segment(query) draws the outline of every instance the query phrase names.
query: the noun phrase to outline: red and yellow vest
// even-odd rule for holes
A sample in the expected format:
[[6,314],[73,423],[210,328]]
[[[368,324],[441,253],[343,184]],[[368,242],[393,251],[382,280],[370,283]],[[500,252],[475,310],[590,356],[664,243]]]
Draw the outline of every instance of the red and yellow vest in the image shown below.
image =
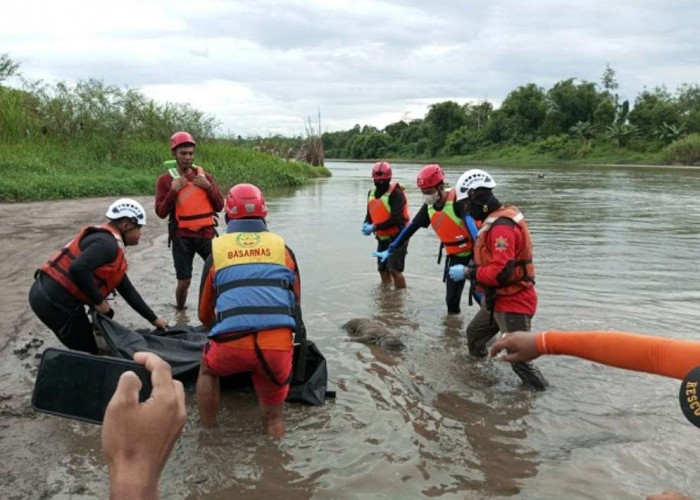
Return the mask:
[[[205,227],[215,225],[215,213],[213,207],[206,191],[193,183],[193,181],[188,181],[184,187],[178,192],[175,207],[175,217],[177,222],[178,228],[186,229],[192,231],[197,231]],[[180,177],[176,169],[172,168],[168,170],[174,179]],[[204,170],[200,166],[195,166],[197,175],[204,175]]]
[[428,205],[428,214],[430,218],[431,226],[443,244],[448,255],[467,256],[471,253],[473,246],[473,242],[466,226],[463,220],[455,214],[454,205],[457,191],[453,188],[448,191],[444,207],[440,210],[435,210],[433,205]]
[[113,235],[118,242],[118,251],[115,260],[94,270],[94,278],[101,294],[105,297],[119,285],[127,271],[127,264],[124,254],[124,246],[121,235],[117,229],[108,224],[83,227],[78,235],[64,247],[53,255],[49,259],[40,269],[60,284],[72,295],[85,304],[91,304],[91,302],[76,285],[71,276],[69,271],[71,264],[82,254],[79,244],[83,237],[92,232],[104,231]]
[[[404,188],[397,182],[393,182],[388,189],[380,198],[374,198],[374,191],[370,190],[368,194],[368,211],[372,222],[375,226],[389,220],[391,216],[391,208],[389,203],[389,199],[392,193],[397,187],[403,191]],[[388,228],[375,231],[375,235],[379,240],[384,240],[396,235],[407,225],[410,218],[407,200],[403,208],[403,215],[404,222],[403,226],[392,226]]]
[[486,244],[488,232],[498,218],[507,218],[511,220],[520,228],[523,240],[521,246],[516,251],[514,268],[505,285],[495,289],[497,295],[511,295],[535,285],[535,274],[531,236],[527,225],[522,214],[515,206],[507,205],[491,213],[484,221],[479,231],[474,252],[474,258],[477,265],[489,265],[493,258],[490,247]]

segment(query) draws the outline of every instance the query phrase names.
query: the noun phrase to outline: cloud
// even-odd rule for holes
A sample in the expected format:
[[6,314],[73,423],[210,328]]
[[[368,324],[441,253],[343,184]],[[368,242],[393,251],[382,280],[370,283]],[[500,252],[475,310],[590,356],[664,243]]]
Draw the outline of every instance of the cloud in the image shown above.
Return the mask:
[[697,82],[700,66],[695,29],[700,23],[700,11],[692,0],[672,0],[668,2],[592,0],[572,5],[552,0],[478,2],[474,1],[324,0],[207,0],[200,2],[142,0],[104,3],[70,0],[58,3],[42,0],[9,5],[9,19],[32,19],[32,23],[9,22],[0,34],[0,47],[11,47],[10,56],[21,61],[25,76],[71,82],[92,77],[142,90],[153,99],[186,102],[218,118],[223,130],[241,134],[302,133],[304,118],[321,110],[325,129],[338,130],[360,123],[382,127],[407,115],[421,119],[430,103],[451,99],[461,101],[486,99],[499,104],[515,87],[533,82],[545,88],[570,77],[597,82],[608,63],[617,71],[621,96],[632,99],[644,88],[665,84],[672,90],[680,84]]

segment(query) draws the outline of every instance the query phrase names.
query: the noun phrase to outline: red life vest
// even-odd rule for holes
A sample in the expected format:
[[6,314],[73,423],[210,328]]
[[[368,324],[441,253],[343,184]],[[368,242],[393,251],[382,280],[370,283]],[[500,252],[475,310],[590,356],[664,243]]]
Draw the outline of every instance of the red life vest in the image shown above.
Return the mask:
[[428,205],[428,214],[430,218],[431,226],[443,244],[448,255],[462,254],[467,255],[472,252],[473,242],[464,221],[457,216],[454,211],[454,204],[456,196],[456,192],[454,188],[448,191],[444,207],[440,210],[436,210],[433,205]]
[[[368,211],[372,222],[375,226],[389,220],[391,216],[391,207],[389,203],[389,199],[392,193],[397,187],[402,191],[404,188],[397,182],[393,182],[388,189],[380,198],[374,198],[374,193],[371,189],[368,194]],[[385,229],[375,230],[375,234],[378,239],[386,239],[396,235],[407,225],[410,218],[407,201],[404,204],[402,218],[403,216],[404,222],[402,226],[395,225]]]
[[71,264],[82,254],[79,244],[83,237],[92,232],[108,232],[114,236],[118,244],[118,250],[115,260],[94,270],[94,278],[101,294],[105,297],[120,284],[127,270],[127,264],[124,254],[124,246],[121,235],[116,228],[108,224],[83,227],[78,235],[64,247],[53,255],[49,259],[40,269],[60,284],[72,295],[85,304],[91,304],[91,302],[78,287],[73,280],[69,271]]
[[484,221],[479,231],[476,243],[474,259],[477,265],[489,265],[493,258],[490,247],[486,244],[488,232],[499,218],[507,218],[511,220],[520,228],[522,236],[522,243],[515,253],[515,266],[505,285],[494,289],[497,295],[511,295],[535,285],[535,274],[531,236],[527,225],[522,214],[515,206],[507,205],[491,213]]
[[[206,191],[193,183],[193,181],[188,181],[184,187],[178,192],[175,207],[175,217],[177,222],[178,228],[186,229],[192,231],[197,231],[205,227],[215,225],[215,212]],[[204,171],[201,167],[196,166],[197,175],[204,175]]]

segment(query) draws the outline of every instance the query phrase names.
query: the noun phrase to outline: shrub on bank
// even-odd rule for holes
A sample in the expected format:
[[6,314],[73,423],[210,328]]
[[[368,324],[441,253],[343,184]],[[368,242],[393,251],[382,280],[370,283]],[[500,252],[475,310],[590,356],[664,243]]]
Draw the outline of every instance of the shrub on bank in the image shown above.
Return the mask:
[[700,166],[700,134],[692,134],[684,138],[676,141],[669,145],[664,152],[664,158],[666,163],[678,165],[683,165]]

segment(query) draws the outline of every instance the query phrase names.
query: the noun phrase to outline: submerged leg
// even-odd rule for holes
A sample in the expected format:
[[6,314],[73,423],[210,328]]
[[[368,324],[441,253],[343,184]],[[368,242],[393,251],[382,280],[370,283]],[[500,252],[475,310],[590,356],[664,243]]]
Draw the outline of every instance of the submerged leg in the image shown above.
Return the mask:
[[385,284],[389,284],[393,281],[392,280],[391,274],[387,271],[379,271],[381,282],[381,283]]
[[204,358],[202,360],[196,386],[196,396],[201,422],[204,427],[209,428],[216,425],[216,417],[220,403],[220,391],[219,378],[211,373],[207,367]]
[[[511,365],[513,370],[521,380],[525,384],[539,390],[544,390],[549,384],[545,377],[537,367],[531,362],[516,362]],[[495,313],[494,318],[499,325],[500,330],[505,334],[516,331],[530,331],[531,327],[531,319],[529,315],[514,313]]]
[[281,437],[285,435],[284,422],[284,402],[276,404],[267,404],[259,400],[259,405],[264,429],[267,434],[273,437]]
[[481,307],[474,316],[468,325],[466,329],[469,351],[470,355],[477,357],[485,357],[487,353],[486,348],[486,344],[492,337],[498,333],[499,327],[496,321],[491,322],[491,313],[485,307]]
[[190,286],[191,282],[191,278],[187,279],[178,279],[176,289],[176,308],[179,310],[184,310],[186,307],[186,302],[188,294],[188,290]]
[[396,289],[402,289],[406,287],[406,282],[403,273],[395,270],[391,270],[391,275],[393,279],[394,285]]

